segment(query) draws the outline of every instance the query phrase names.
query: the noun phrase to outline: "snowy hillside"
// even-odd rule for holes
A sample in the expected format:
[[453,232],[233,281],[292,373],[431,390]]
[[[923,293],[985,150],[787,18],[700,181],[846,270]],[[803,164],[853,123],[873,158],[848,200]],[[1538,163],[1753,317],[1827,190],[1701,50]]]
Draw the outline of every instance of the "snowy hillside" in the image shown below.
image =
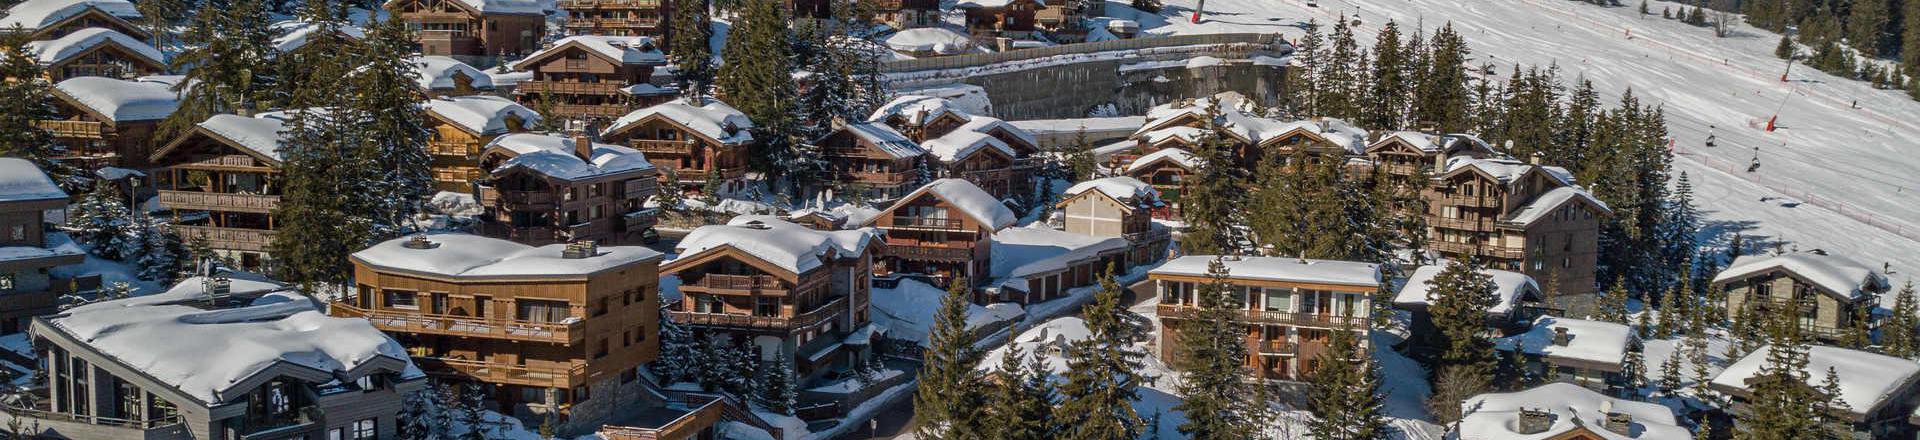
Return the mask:
[[[1675,170],[1688,172],[1696,185],[1697,201],[1708,217],[1708,232],[1726,233],[1735,228],[1806,249],[1820,247],[1872,265],[1890,261],[1896,271],[1920,270],[1920,256],[1910,252],[1920,242],[1920,165],[1920,105],[1897,91],[1872,90],[1866,83],[1838,78],[1797,65],[1786,84],[1779,80],[1785,62],[1771,55],[1778,35],[1740,25],[1732,38],[1715,38],[1709,30],[1637,13],[1637,1],[1627,7],[1603,8],[1579,2],[1548,0],[1317,0],[1318,7],[1309,7],[1306,0],[1209,0],[1202,24],[1187,22],[1197,0],[1168,0],[1160,16],[1144,16],[1119,1],[1107,1],[1107,15],[1138,18],[1146,34],[1176,34],[1240,32],[1282,32],[1292,40],[1303,32],[1295,26],[1313,18],[1325,26],[1341,14],[1358,12],[1362,25],[1355,29],[1366,44],[1389,18],[1407,29],[1423,23],[1428,30],[1450,21],[1473,47],[1475,64],[1490,63],[1502,77],[1516,65],[1558,64],[1566,81],[1582,76],[1593,81],[1610,102],[1630,86],[1645,104],[1664,104],[1670,128],[1677,142]],[[1748,126],[1771,116],[1782,103],[1778,131],[1771,134]],[[1763,167],[1756,174],[1744,172],[1757,146]],[[1710,125],[1717,127],[1717,148],[1703,146]],[[1709,247],[1724,244],[1725,236],[1710,238]],[[1652,10],[1679,4],[1655,1]]]

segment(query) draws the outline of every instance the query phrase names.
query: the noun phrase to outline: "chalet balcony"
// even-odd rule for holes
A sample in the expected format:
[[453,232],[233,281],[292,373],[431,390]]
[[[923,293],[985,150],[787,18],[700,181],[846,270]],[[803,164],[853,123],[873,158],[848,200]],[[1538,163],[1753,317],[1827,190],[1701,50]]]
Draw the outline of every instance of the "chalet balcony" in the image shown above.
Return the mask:
[[1298,354],[1298,345],[1294,342],[1275,340],[1257,340],[1255,341],[1249,341],[1249,352],[1265,355],[1294,355]]
[[[525,81],[516,85],[516,92],[531,93],[578,94],[601,95],[616,95],[624,85],[613,82],[595,82],[591,83],[581,82],[553,81]],[[571,62],[584,60],[567,60]],[[578,68],[587,68],[583,65]]]
[[445,377],[452,377],[496,384],[506,384],[567,389],[587,382],[586,363],[574,363],[567,366],[532,366],[452,358],[414,356],[413,361],[427,373]]
[[218,193],[164,190],[159,190],[158,195],[160,203],[170,208],[181,210],[271,213],[281,198],[277,195],[262,195],[231,193]]
[[1421,167],[1411,164],[1387,162],[1380,165],[1384,170],[1388,174],[1407,176],[1416,174]]
[[576,19],[568,21],[566,26],[570,29],[626,28],[657,28],[661,26],[662,20],[657,18],[615,19],[590,18]]
[[1489,245],[1478,245],[1470,243],[1461,243],[1438,241],[1432,241],[1427,244],[1429,249],[1444,253],[1465,255],[1469,254],[1503,259],[1516,260],[1525,258],[1525,253],[1523,249]]
[[173,167],[184,169],[231,170],[234,171],[261,171],[269,167],[250,156],[239,154],[232,154],[213,157],[197,161],[183,163]]
[[1429,226],[1443,228],[1471,231],[1492,231],[1494,224],[1493,219],[1482,219],[1478,220],[1470,219],[1462,219],[1448,218],[1435,215],[1426,215],[1425,219]]
[[757,329],[780,330],[809,327],[833,318],[846,311],[846,297],[840,297],[812,310],[793,317],[761,316],[735,314],[670,311],[669,314],[676,323],[706,326]]
[[177,416],[145,420],[135,420],[88,415],[74,415],[51,410],[52,400],[43,394],[30,399],[21,399],[17,402],[0,405],[0,423],[18,422],[26,432],[51,434],[70,433],[88,433],[109,438],[140,439],[184,439],[192,437],[182,418]]
[[[1282,312],[1258,310],[1236,311],[1235,321],[1254,324],[1270,324],[1332,329],[1349,326],[1355,329],[1367,329],[1369,324],[1367,317],[1357,316],[1342,316],[1312,313]],[[1202,310],[1196,307],[1167,304],[1159,304],[1156,310],[1158,316],[1162,318],[1183,319],[1197,319],[1202,317]]]
[[912,172],[847,172],[848,179],[856,182],[868,184],[886,185],[903,184],[910,181],[916,173]]
[[569,322],[544,322],[488,317],[479,317],[368,309],[356,306],[351,302],[358,298],[350,296],[343,300],[333,302],[330,306],[331,315],[344,317],[363,318],[382,330],[392,332],[492,338],[508,340],[548,342],[566,344],[583,341],[585,337],[584,320],[574,319]]
[[697,275],[687,274],[682,277],[682,289],[692,292],[702,292],[732,294],[754,294],[766,291],[778,291],[783,295],[788,288],[778,277],[766,275],[739,275],[711,274]]
[[480,202],[483,206],[550,206],[557,202],[555,195],[549,191],[525,191],[501,190],[491,187],[482,187]]
[[611,9],[654,8],[662,7],[662,0],[563,0],[559,2],[559,7],[563,9],[574,10],[602,8]]
[[212,249],[260,252],[267,251],[275,232],[270,230],[191,225],[171,225],[172,230],[185,241],[204,240]]
[[1163,239],[1170,239],[1170,230],[1166,228],[1153,228],[1149,227],[1147,231],[1122,234],[1122,237],[1134,244],[1147,243]]
[[980,182],[1005,181],[1009,178],[1010,173],[1010,169],[991,169],[985,170],[962,171],[958,173],[961,178],[971,181]]
[[696,143],[690,140],[654,140],[637,139],[629,141],[629,146],[643,153],[651,154],[655,153],[678,154],[682,155],[691,154],[693,147]]
[[1433,199],[1434,204],[1469,207],[1477,207],[1496,208],[1501,206],[1501,199],[1494,197],[1460,196],[1455,195],[1441,195]]
[[70,140],[102,140],[110,136],[110,130],[104,123],[91,121],[42,120],[33,122],[35,126],[49,132],[55,139]]
[[[614,118],[622,116],[628,112],[627,106],[620,104],[600,104],[596,105],[586,104],[557,104],[552,106],[554,115],[568,115],[578,117],[591,117]],[[530,83],[522,83],[523,86]]]
[[893,216],[891,227],[900,228],[908,228],[954,230],[963,230],[963,220],[955,218],[915,217],[909,216]]
[[[716,172],[712,170],[686,169],[676,169],[675,174],[681,182],[701,182],[706,180],[709,175]],[[738,179],[745,175],[746,169],[743,165],[736,167],[718,168],[719,178],[725,180]]]
[[885,255],[908,260],[962,262],[971,261],[973,257],[973,249],[964,247],[938,246],[915,242],[889,240],[887,247],[884,251]]
[[427,150],[430,155],[447,156],[456,156],[465,158],[469,158],[479,155],[478,149],[479,145],[474,143],[460,142],[430,141],[427,146]]

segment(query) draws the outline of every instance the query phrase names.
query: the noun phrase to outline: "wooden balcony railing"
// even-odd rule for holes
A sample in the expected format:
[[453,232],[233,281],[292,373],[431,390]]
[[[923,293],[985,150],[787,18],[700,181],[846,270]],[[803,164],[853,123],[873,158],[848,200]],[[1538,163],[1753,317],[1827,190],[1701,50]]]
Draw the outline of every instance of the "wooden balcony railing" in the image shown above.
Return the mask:
[[1495,197],[1461,196],[1447,195],[1443,195],[1435,198],[1435,203],[1445,205],[1471,207],[1499,207],[1501,203],[1500,199]]
[[1155,228],[1149,227],[1147,231],[1132,233],[1126,233],[1121,235],[1131,243],[1145,243],[1155,241],[1161,239],[1170,238],[1170,230],[1165,228]]
[[682,284],[682,287],[692,287],[711,291],[720,290],[744,293],[765,290],[786,290],[787,288],[777,277],[765,275],[744,275],[704,274]]
[[[1368,328],[1367,317],[1355,316],[1342,316],[1312,313],[1281,312],[1257,310],[1236,311],[1235,319],[1242,322],[1251,323],[1300,326],[1333,329],[1345,325],[1357,329]],[[1168,304],[1159,304],[1156,311],[1161,318],[1192,319],[1201,318],[1201,309],[1196,307]]]
[[568,322],[543,322],[489,317],[476,317],[366,309],[353,305],[358,298],[351,296],[332,303],[330,309],[333,316],[364,318],[381,330],[397,332],[492,338],[510,340],[551,342],[565,344],[585,340],[584,320],[575,319]]
[[[159,430],[177,426],[183,422],[180,416],[165,417],[152,420],[135,420],[87,415],[75,415],[51,411],[49,405],[52,401],[43,396],[35,400],[36,406],[31,407],[11,403],[1,406],[10,416],[56,422],[64,422],[140,430]],[[27,425],[34,425],[31,421],[22,420]],[[43,426],[43,428],[55,428],[55,426]]]
[[615,28],[657,28],[663,22],[657,18],[620,19],[608,18],[582,18],[580,19],[572,19],[567,22],[566,27],[574,29]]
[[1010,173],[1010,169],[993,169],[989,170],[985,170],[963,171],[959,173],[960,177],[967,180],[976,182],[987,181],[1003,181],[1007,179]]
[[260,252],[266,251],[272,240],[275,231],[268,230],[189,225],[171,225],[172,230],[184,240],[191,243],[195,240],[204,240],[212,249]]
[[565,104],[553,105],[554,113],[560,115],[569,115],[579,117],[599,117],[616,118],[625,114],[628,110],[624,104],[611,103],[607,104]]
[[[516,85],[516,91],[535,93],[556,93],[612,95],[617,94],[624,85],[613,82],[595,82],[591,83],[558,81],[525,81]],[[576,61],[583,63],[580,68],[585,68],[583,60],[568,60],[570,63]]]
[[656,140],[637,139],[629,141],[629,145],[636,150],[647,153],[691,154],[695,142],[690,140]]
[[662,4],[662,0],[563,0],[559,2],[559,7],[570,10],[577,9],[604,8],[659,8]]
[[552,205],[556,199],[553,193],[545,191],[523,191],[501,190],[490,187],[483,187],[480,201],[482,205],[491,206],[513,205],[518,206],[543,206]]
[[969,261],[973,259],[973,250],[969,248],[942,247],[907,245],[896,245],[889,241],[889,245],[885,250],[886,255],[907,260],[924,260],[958,262]]
[[1429,226],[1452,229],[1475,231],[1492,231],[1494,223],[1491,219],[1460,219],[1448,218],[1436,215],[1426,215],[1425,219]]
[[458,142],[430,141],[427,146],[428,153],[432,155],[471,157],[478,154],[479,147],[476,143]]
[[237,154],[219,156],[198,161],[186,162],[175,166],[179,168],[200,169],[236,169],[248,171],[257,171],[268,167],[250,156]]
[[[705,181],[711,173],[715,173],[715,170],[688,169],[676,169],[675,174],[681,182],[698,181]],[[724,167],[717,170],[720,179],[736,179],[744,176],[746,170],[744,166],[739,166],[735,167]]]
[[1287,341],[1269,340],[1263,341],[1249,341],[1249,351],[1255,353],[1269,355],[1293,355],[1298,353],[1298,345]]
[[1521,259],[1525,257],[1525,253],[1523,249],[1489,245],[1478,245],[1470,243],[1462,243],[1439,241],[1428,242],[1428,247],[1432,250],[1445,253],[1460,254],[1467,254],[1506,259]]
[[812,326],[839,315],[846,310],[846,299],[842,297],[809,311],[793,317],[761,316],[731,314],[672,311],[668,313],[676,323],[722,327],[765,329],[788,329]]
[[850,179],[860,183],[875,184],[898,184],[907,182],[912,178],[915,173],[911,172],[849,172],[848,175]]
[[958,218],[944,218],[924,217],[902,216],[893,216],[891,227],[920,228],[942,229],[953,230],[960,230],[964,227],[962,220]]
[[416,357],[412,360],[429,374],[452,375],[488,383],[524,385],[567,389],[577,385],[585,384],[587,378],[586,363],[573,363],[566,366],[547,367],[515,365],[503,363],[439,357]]
[[237,212],[270,213],[276,206],[281,196],[273,195],[261,195],[230,193],[220,193],[162,190],[157,192],[160,203],[170,208],[181,210],[226,211]]
[[109,136],[107,126],[103,123],[91,121],[42,120],[33,122],[35,126],[49,132],[54,138],[63,139],[100,140]]
[[1410,164],[1394,163],[1386,163],[1381,165],[1385,172],[1396,175],[1413,175],[1419,170],[1418,166]]

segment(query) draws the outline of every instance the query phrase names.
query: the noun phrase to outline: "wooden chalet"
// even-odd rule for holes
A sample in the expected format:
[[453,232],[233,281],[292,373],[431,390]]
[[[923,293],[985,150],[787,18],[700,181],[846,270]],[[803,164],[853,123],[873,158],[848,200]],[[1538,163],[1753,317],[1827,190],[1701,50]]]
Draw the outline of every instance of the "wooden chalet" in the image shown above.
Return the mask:
[[1498,154],[1491,146],[1473,136],[1464,134],[1434,135],[1412,131],[1399,131],[1382,136],[1367,146],[1365,154],[1377,167],[1381,167],[1394,183],[1404,185],[1421,176],[1430,176],[1434,173],[1437,156],[1487,158]]
[[1600,218],[1611,214],[1610,208],[1573,183],[1573,177],[1564,169],[1539,165],[1537,157],[1533,163],[1501,159],[1451,158],[1438,154],[1435,168],[1445,170],[1435,174],[1422,196],[1427,206],[1428,250],[1448,259],[1475,256],[1488,267],[1521,272],[1537,280],[1560,286],[1561,292],[1548,292],[1552,296],[1585,294],[1594,292]]
[[1160,195],[1163,201],[1169,205],[1176,214],[1179,210],[1181,196],[1184,191],[1184,181],[1186,176],[1196,172],[1200,164],[1198,157],[1194,156],[1186,150],[1175,148],[1163,148],[1135,159],[1125,165],[1121,170],[1121,174],[1143,181],[1153,186]]
[[669,41],[670,24],[673,8],[670,0],[561,0],[557,5],[567,13],[566,32],[571,35],[644,36],[656,38],[660,41]]
[[247,270],[260,270],[270,257],[268,251],[275,229],[273,211],[279,201],[282,189],[280,148],[282,140],[283,121],[270,116],[252,117],[221,114],[202,122],[154,152],[149,161],[156,169],[149,173],[158,191],[158,202],[172,210],[172,229],[184,239],[191,241],[203,240],[210,248]]
[[1711,288],[1725,292],[1725,306],[1732,316],[1748,316],[1743,310],[1751,310],[1752,316],[1768,316],[1781,313],[1798,315],[1798,325],[1805,335],[1824,342],[1839,343],[1859,324],[1867,328],[1878,327],[1876,311],[1880,296],[1892,287],[1885,275],[1843,257],[1810,252],[1794,252],[1776,255],[1747,255],[1738,257],[1713,278]]
[[979,286],[989,281],[992,257],[991,238],[993,233],[1012,225],[1016,220],[1014,214],[995,197],[966,180],[948,178],[933,181],[904,196],[865,223],[886,232],[886,250],[874,270],[876,275],[894,279],[905,276],[923,278],[938,286],[944,286],[959,278],[969,279],[969,284]]
[[93,28],[109,29],[142,40],[150,40],[152,35],[138,23],[144,18],[134,4],[126,0],[28,0],[13,5],[0,15],[0,33],[8,33],[17,28],[28,31],[30,40],[55,40],[82,29]]
[[1278,257],[1251,257],[1191,255],[1173,259],[1149,272],[1148,278],[1161,300],[1155,312],[1163,327],[1158,356],[1166,362],[1176,362],[1183,351],[1182,330],[1195,319],[1205,319],[1195,295],[1199,286],[1213,281],[1208,272],[1210,263],[1220,261],[1229,271],[1227,278],[1245,311],[1232,320],[1245,326],[1250,355],[1245,362],[1246,370],[1259,380],[1302,381],[1306,372],[1315,368],[1318,357],[1326,351],[1334,331],[1355,331],[1358,343],[1366,347],[1371,298],[1384,282],[1382,270],[1370,263]]
[[482,235],[536,245],[584,240],[612,244],[634,243],[641,239],[642,232],[654,226],[656,211],[642,204],[658,192],[655,169],[640,152],[616,145],[592,143],[584,135],[571,138],[540,134],[516,133],[498,136],[482,151],[479,164],[490,175],[477,186],[479,203],[484,207],[480,229]]
[[622,116],[601,134],[602,139],[611,143],[628,146],[645,154],[660,172],[662,183],[678,191],[702,189],[709,180],[720,181],[722,191],[731,190],[746,173],[747,157],[754,140],[750,131],[754,124],[743,113],[717,100],[695,105],[684,98],[645,107]]
[[1055,205],[1064,216],[1063,227],[1064,231],[1100,237],[1124,237],[1129,243],[1128,261],[1135,265],[1157,262],[1166,255],[1171,242],[1169,228],[1152,222],[1152,218],[1169,216],[1170,207],[1160,199],[1158,190],[1150,184],[1135,178],[1122,176],[1097,179],[1076,184],[1065,192],[1062,200]]
[[518,101],[531,107],[549,109],[550,114],[542,115],[550,119],[606,122],[626,114],[631,110],[671,100],[671,94],[658,93],[663,90],[648,83],[655,68],[666,64],[666,59],[660,48],[649,37],[574,36],[565,38],[513,64],[513,69],[533,72],[533,78],[517,83],[514,93]]
[[1021,39],[1031,37],[1040,29],[1038,18],[1040,11],[1048,7],[1043,0],[964,0],[956,4],[955,8],[964,11],[967,31],[977,39],[988,40],[999,38]]
[[27,50],[45,70],[50,81],[57,82],[74,77],[91,76],[128,79],[167,72],[167,63],[163,53],[137,38],[106,28],[86,28],[71,32],[56,39],[30,42],[25,45]]
[[836,120],[833,130],[815,142],[829,166],[833,181],[840,186],[839,193],[876,200],[891,200],[903,195],[922,179],[925,150],[903,135],[886,125],[868,122],[862,123],[848,123]]
[[480,167],[480,155],[483,149],[497,137],[505,134],[526,132],[530,125],[539,122],[540,115],[508,99],[487,95],[432,98],[422,103],[431,133],[427,146],[434,178],[434,185],[437,190],[464,193],[473,191],[475,184],[487,179],[487,172]]
[[383,5],[393,15],[408,22],[410,28],[416,31],[420,54],[451,56],[466,62],[492,67],[500,59],[528,53],[538,48],[538,43],[545,34],[545,10],[540,2],[532,0],[389,0]]
[[872,16],[862,18],[870,21],[882,23],[899,30],[938,26],[941,21],[940,1],[936,0],[858,0],[861,5],[855,9],[871,12]]
[[723,335],[758,349],[761,362],[784,359],[791,363],[803,384],[815,381],[831,371],[848,371],[870,356],[875,328],[870,328],[869,303],[873,261],[881,247],[880,231],[870,228],[822,232],[772,216],[740,216],[723,225],[702,226],[685,237],[677,247],[678,258],[662,266],[662,274],[679,277],[683,300],[668,308],[673,321],[709,335]]
[[47,214],[66,211],[70,197],[31,161],[19,158],[0,158],[0,202],[0,252],[0,287],[0,330],[9,334],[25,331],[32,317],[56,312],[60,296],[98,287],[98,275],[94,275],[83,285],[74,277],[61,275],[51,269],[83,263],[87,254],[64,233],[55,231],[46,221]]
[[37,126],[51,132],[59,145],[55,159],[74,162],[89,169],[111,166],[139,170],[151,168],[149,159],[156,146],[155,133],[159,122],[174,112],[180,104],[170,82],[139,80],[125,80],[87,76],[67,79],[54,85],[52,92],[58,112],[58,119],[36,121]]
[[490,75],[468,64],[447,56],[420,56],[412,59],[416,67],[415,71],[418,75],[419,93],[424,97],[461,96],[488,93],[495,89],[495,85]]

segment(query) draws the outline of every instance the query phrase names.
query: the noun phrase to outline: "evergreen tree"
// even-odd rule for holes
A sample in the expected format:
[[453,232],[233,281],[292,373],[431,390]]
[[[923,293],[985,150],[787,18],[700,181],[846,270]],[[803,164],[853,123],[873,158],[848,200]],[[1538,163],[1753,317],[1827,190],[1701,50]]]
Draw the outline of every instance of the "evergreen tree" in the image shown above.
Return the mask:
[[942,301],[929,336],[929,348],[924,352],[925,360],[920,373],[914,400],[915,416],[922,421],[916,432],[918,437],[928,439],[953,439],[968,438],[985,431],[983,408],[988,401],[981,378],[975,369],[982,355],[976,347],[973,335],[966,327],[966,317],[971,289],[963,276],[954,280]]
[[1821,440],[1850,440],[1854,438],[1849,404],[1844,400],[1837,370],[1829,365],[1813,405],[1812,415],[1818,423],[1818,428],[1815,432],[1815,438]]
[[[1054,392],[1053,386],[1049,379],[1050,373],[1042,355],[1024,351],[1019,343],[1009,343],[997,369],[999,385],[992,390],[991,405],[987,410],[985,425],[990,431],[988,438],[1013,440],[1042,440],[1051,438],[1053,431],[1051,415]],[[1012,334],[1020,334],[1016,325]]]
[[671,383],[684,381],[694,378],[696,369],[699,368],[700,349],[697,345],[690,330],[684,326],[666,317],[670,316],[663,310],[661,314],[659,337],[660,354],[657,360],[648,364],[652,372],[664,382]]
[[1636,341],[1629,343],[1627,352],[1623,361],[1621,374],[1624,378],[1627,387],[1630,392],[1636,392],[1645,386],[1645,377],[1647,373],[1643,344]]
[[140,251],[134,265],[139,269],[138,277],[143,280],[155,281],[163,285],[170,285],[181,272],[185,261],[186,247],[181,238],[170,230],[158,219],[149,217],[140,221],[141,226],[138,230]]
[[780,2],[745,2],[741,15],[735,19],[722,52],[723,63],[717,70],[716,85],[729,104],[743,112],[754,122],[753,136],[757,141],[749,161],[753,168],[773,176],[781,176],[784,171],[781,167],[797,159],[792,148],[797,146],[794,137],[799,134],[795,115],[797,94],[791,78],[793,54],[792,37]]
[[1197,170],[1186,178],[1181,204],[1182,216],[1188,224],[1181,241],[1182,250],[1191,255],[1215,255],[1230,252],[1240,245],[1235,241],[1236,213],[1240,206],[1242,189],[1239,184],[1242,179],[1224,129],[1218,125],[1219,104],[1216,98],[1208,103],[1208,129],[1203,132],[1195,153],[1200,162]]
[[1127,319],[1129,314],[1120,302],[1121,288],[1109,269],[1091,303],[1082,310],[1089,332],[1089,338],[1072,342],[1064,351],[1067,372],[1064,383],[1060,387],[1061,402],[1054,410],[1053,417],[1059,428],[1057,438],[1074,440],[1113,439],[1129,439],[1137,437],[1143,428],[1143,421],[1133,408],[1132,402],[1139,399],[1138,387],[1145,378],[1139,374],[1146,354],[1134,345],[1144,340],[1144,332]]
[[1916,343],[1920,338],[1920,323],[1916,323],[1916,318],[1920,316],[1920,302],[1916,302],[1916,292],[1913,284],[1909,279],[1896,295],[1894,306],[1891,314],[1882,325],[1881,336],[1884,352],[1888,355],[1910,359],[1920,354],[1920,350],[1916,349]]
[[1377,36],[1371,68],[1366,82],[1365,99],[1357,122],[1362,126],[1380,130],[1394,130],[1403,127],[1402,120],[1408,113],[1408,95],[1415,90],[1405,69],[1410,55],[1402,48],[1401,35],[1397,23],[1389,20]]
[[676,10],[669,25],[672,29],[670,34],[671,40],[667,46],[672,56],[676,79],[683,94],[695,97],[707,95],[714,82],[713,52],[709,42],[713,35],[708,0],[679,0],[671,3]]
[[481,385],[469,381],[459,386],[458,402],[455,406],[455,417],[458,423],[467,429],[455,438],[455,440],[487,440],[495,438],[493,424],[485,419],[485,392]]
[[181,93],[180,106],[161,123],[156,138],[171,139],[215,114],[229,113],[248,114],[274,107],[277,87],[270,58],[272,52],[270,22],[267,5],[261,0],[206,0],[199,14],[195,14],[181,38],[184,50],[172,59],[173,70],[184,70],[184,78],[174,86],[174,91]]
[[[1654,338],[1663,339],[1671,337],[1680,324],[1681,318],[1674,313],[1677,309],[1676,303],[1677,297],[1681,294],[1677,291],[1671,289],[1658,298],[1657,307],[1657,324],[1653,330]],[[1648,307],[1643,311],[1643,315],[1655,314],[1656,307]]]
[[[1195,439],[1242,439],[1252,437],[1258,430],[1260,420],[1253,417],[1254,403],[1247,400],[1257,385],[1247,382],[1243,361],[1247,356],[1246,329],[1233,320],[1242,308],[1243,299],[1237,296],[1227,280],[1228,270],[1221,260],[1209,262],[1208,281],[1198,287],[1195,297],[1201,314],[1180,328],[1182,340],[1181,367],[1186,373],[1178,391],[1183,400],[1174,408],[1188,415],[1187,421],[1178,427],[1181,433]],[[1129,435],[1123,437],[1105,436],[1093,438],[1133,438]]]
[[1854,0],[1848,9],[1849,13],[1844,24],[1847,41],[1854,48],[1869,56],[1891,55],[1890,51],[1892,42],[1887,33],[1887,27],[1891,20],[1888,0]]
[[1358,45],[1350,27],[1345,20],[1337,20],[1332,31],[1329,51],[1325,62],[1314,69],[1320,87],[1313,91],[1317,96],[1313,99],[1319,116],[1327,116],[1352,120],[1359,112],[1359,104],[1355,99],[1363,95],[1360,78],[1354,73],[1363,71],[1364,55]]
[[[311,81],[295,92],[290,103],[296,110],[290,111],[281,133],[280,155],[284,158],[282,195],[272,214],[278,221],[278,230],[269,246],[276,261],[277,279],[299,284],[305,292],[318,292],[344,284],[352,272],[347,256],[372,241],[374,225],[354,215],[365,206],[354,203],[363,187],[364,170],[369,166],[361,144],[358,109],[347,105],[352,92],[346,81]],[[321,39],[310,43],[323,46],[313,48],[310,73],[319,78],[346,78],[349,68],[344,55]]]
[[1683,386],[1681,372],[1682,365],[1681,361],[1682,353],[1678,350],[1671,352],[1665,361],[1663,361],[1661,366],[1662,370],[1657,384],[1659,389],[1663,394],[1672,395]]
[[1628,294],[1623,283],[1616,283],[1613,287],[1602,294],[1597,310],[1598,314],[1598,320],[1622,324],[1628,324]]
[[[1898,27],[1901,31],[1898,37],[1900,41],[1902,66],[1907,73],[1920,72],[1920,1],[1903,0]],[[1920,81],[1909,81],[1909,88],[1920,94],[1920,86],[1916,86]]]
[[1805,341],[1793,316],[1798,316],[1798,310],[1783,311],[1784,318],[1770,318],[1767,325],[1773,344],[1768,346],[1765,361],[1750,383],[1752,397],[1748,401],[1747,410],[1740,413],[1738,440],[1782,440],[1803,438],[1819,429],[1815,403],[1827,400],[1815,395],[1808,382],[1806,350]]
[[123,260],[128,254],[132,243],[128,238],[133,236],[133,219],[121,196],[112,189],[113,185],[96,183],[92,189],[70,208],[65,227],[74,239],[89,245],[89,253],[110,260]]
[[1448,22],[1436,32],[1427,45],[1430,54],[1426,57],[1429,71],[1421,76],[1414,102],[1414,119],[1433,123],[1435,128],[1443,133],[1467,132],[1473,129],[1470,119],[1474,113],[1470,107],[1471,95],[1468,87],[1472,80],[1466,67],[1470,60],[1471,49]]
[[1327,350],[1315,357],[1317,366],[1307,372],[1308,392],[1308,409],[1316,416],[1308,422],[1308,430],[1316,440],[1379,440],[1388,438],[1393,429],[1387,424],[1383,411],[1384,400],[1379,388],[1381,382],[1379,368],[1372,356],[1357,343],[1356,332],[1348,327],[1333,331]]
[[1437,371],[1433,386],[1433,392],[1427,403],[1427,408],[1437,421],[1446,424],[1458,421],[1462,416],[1462,405],[1469,398],[1485,393],[1491,386],[1488,375],[1469,366],[1442,366]]
[[153,37],[151,41],[156,48],[167,47],[173,38],[172,26],[183,20],[194,8],[192,2],[185,0],[145,0],[134,5],[141,15],[140,25]]
[[26,43],[31,40],[29,31],[14,30],[13,32],[0,32],[0,156],[27,158],[41,164],[43,169],[49,168],[45,159],[53,142],[51,133],[35,125],[35,121],[59,119],[53,103],[51,85],[45,78],[43,69],[26,48]]
[[1074,143],[1065,153],[1065,164],[1071,181],[1080,182],[1095,178],[1099,173],[1098,167],[1092,145],[1087,136],[1084,126],[1076,133]]
[[403,19],[391,18],[370,24],[364,43],[348,47],[359,49],[360,53],[353,57],[354,73],[348,82],[355,90],[346,104],[360,120],[356,124],[362,140],[355,153],[362,165],[358,182],[361,187],[354,194],[353,212],[373,223],[373,236],[363,245],[408,233],[413,229],[406,221],[420,211],[420,202],[431,196],[433,179],[426,147],[430,134],[427,117],[417,98],[418,73],[408,55],[415,43],[414,34]]
[[1492,342],[1483,335],[1486,310],[1499,303],[1492,279],[1480,267],[1476,258],[1454,259],[1429,282],[1430,313],[1444,349],[1441,359],[1443,365],[1466,367],[1483,371],[1491,359]]
[[770,365],[763,363],[760,369],[762,376],[759,388],[760,394],[757,399],[761,405],[779,414],[792,415],[798,398],[798,391],[796,386],[792,364],[782,355]]
[[1311,19],[1303,26],[1304,34],[1295,45],[1293,55],[1300,68],[1287,70],[1288,92],[1288,106],[1292,114],[1304,116],[1316,116],[1322,114],[1316,100],[1321,96],[1319,73],[1325,60],[1325,39],[1319,31],[1320,26],[1316,19]]

